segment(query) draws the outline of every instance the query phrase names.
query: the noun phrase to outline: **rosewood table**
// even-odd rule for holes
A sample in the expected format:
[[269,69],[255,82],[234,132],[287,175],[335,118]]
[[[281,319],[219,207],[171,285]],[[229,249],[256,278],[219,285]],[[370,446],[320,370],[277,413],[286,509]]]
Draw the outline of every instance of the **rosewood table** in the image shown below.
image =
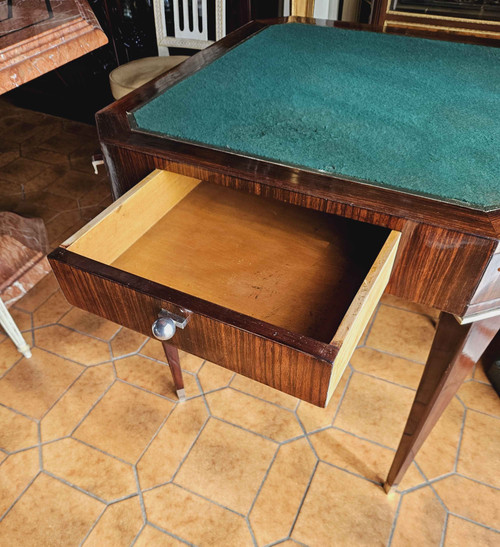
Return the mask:
[[[494,42],[467,44],[382,34],[305,19],[293,18],[251,23],[98,113],[97,124],[116,203],[48,257],[70,303],[149,334],[153,320],[164,345],[172,370],[179,372],[178,347],[322,406],[326,404],[382,291],[442,311],[433,344],[385,489],[397,484],[468,372],[500,328],[500,121],[498,101],[500,51]],[[183,388],[178,374],[175,386]]]
[[85,54],[107,43],[107,39],[86,0],[6,0],[0,3],[0,94],[17,87],[37,77]]

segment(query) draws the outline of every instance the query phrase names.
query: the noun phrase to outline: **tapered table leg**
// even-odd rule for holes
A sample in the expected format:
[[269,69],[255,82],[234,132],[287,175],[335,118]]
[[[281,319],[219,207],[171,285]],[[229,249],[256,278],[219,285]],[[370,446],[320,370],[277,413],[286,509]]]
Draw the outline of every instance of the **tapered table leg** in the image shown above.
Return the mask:
[[185,400],[185,392],[182,371],[180,364],[179,352],[177,348],[165,342],[162,342],[163,348],[172,374],[173,380],[177,395],[180,401]]
[[442,312],[431,349],[403,434],[384,487],[387,492],[398,484],[425,440],[473,366],[478,360],[500,328],[500,316],[490,318],[464,325],[460,325],[452,315]]

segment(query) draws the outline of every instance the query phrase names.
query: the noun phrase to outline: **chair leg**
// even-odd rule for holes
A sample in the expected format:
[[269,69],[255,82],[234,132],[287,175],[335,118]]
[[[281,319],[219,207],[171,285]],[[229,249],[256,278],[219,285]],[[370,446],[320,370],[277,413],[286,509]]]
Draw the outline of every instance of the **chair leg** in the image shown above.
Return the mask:
[[180,401],[182,401],[186,398],[183,379],[182,370],[180,364],[179,352],[177,348],[165,342],[162,342],[163,347],[172,375],[173,380],[177,395]]
[[12,340],[16,346],[19,352],[21,352],[25,357],[29,358],[32,356],[30,348],[28,344],[27,344],[17,326],[12,318],[3,301],[0,298],[0,324],[7,334]]

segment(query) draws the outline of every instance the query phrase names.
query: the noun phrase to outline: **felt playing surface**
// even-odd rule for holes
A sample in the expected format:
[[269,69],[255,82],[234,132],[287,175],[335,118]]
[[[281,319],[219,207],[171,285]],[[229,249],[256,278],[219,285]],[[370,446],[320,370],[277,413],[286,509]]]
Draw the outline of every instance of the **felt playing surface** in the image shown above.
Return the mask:
[[134,115],[139,129],[287,164],[353,178],[406,191],[487,208],[500,206],[500,48],[496,48],[299,24],[269,26],[198,72],[179,83],[136,111]]

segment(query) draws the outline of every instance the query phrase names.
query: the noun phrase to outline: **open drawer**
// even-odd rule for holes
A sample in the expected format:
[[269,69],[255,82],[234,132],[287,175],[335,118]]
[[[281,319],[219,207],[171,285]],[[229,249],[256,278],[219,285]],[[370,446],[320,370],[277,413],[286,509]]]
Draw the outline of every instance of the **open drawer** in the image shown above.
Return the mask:
[[326,406],[389,279],[400,236],[398,232],[261,197],[157,169],[54,251],[49,259],[66,298],[74,305],[150,336],[152,326],[160,312],[174,314],[186,326],[177,329],[169,343],[179,348],[319,406]]

